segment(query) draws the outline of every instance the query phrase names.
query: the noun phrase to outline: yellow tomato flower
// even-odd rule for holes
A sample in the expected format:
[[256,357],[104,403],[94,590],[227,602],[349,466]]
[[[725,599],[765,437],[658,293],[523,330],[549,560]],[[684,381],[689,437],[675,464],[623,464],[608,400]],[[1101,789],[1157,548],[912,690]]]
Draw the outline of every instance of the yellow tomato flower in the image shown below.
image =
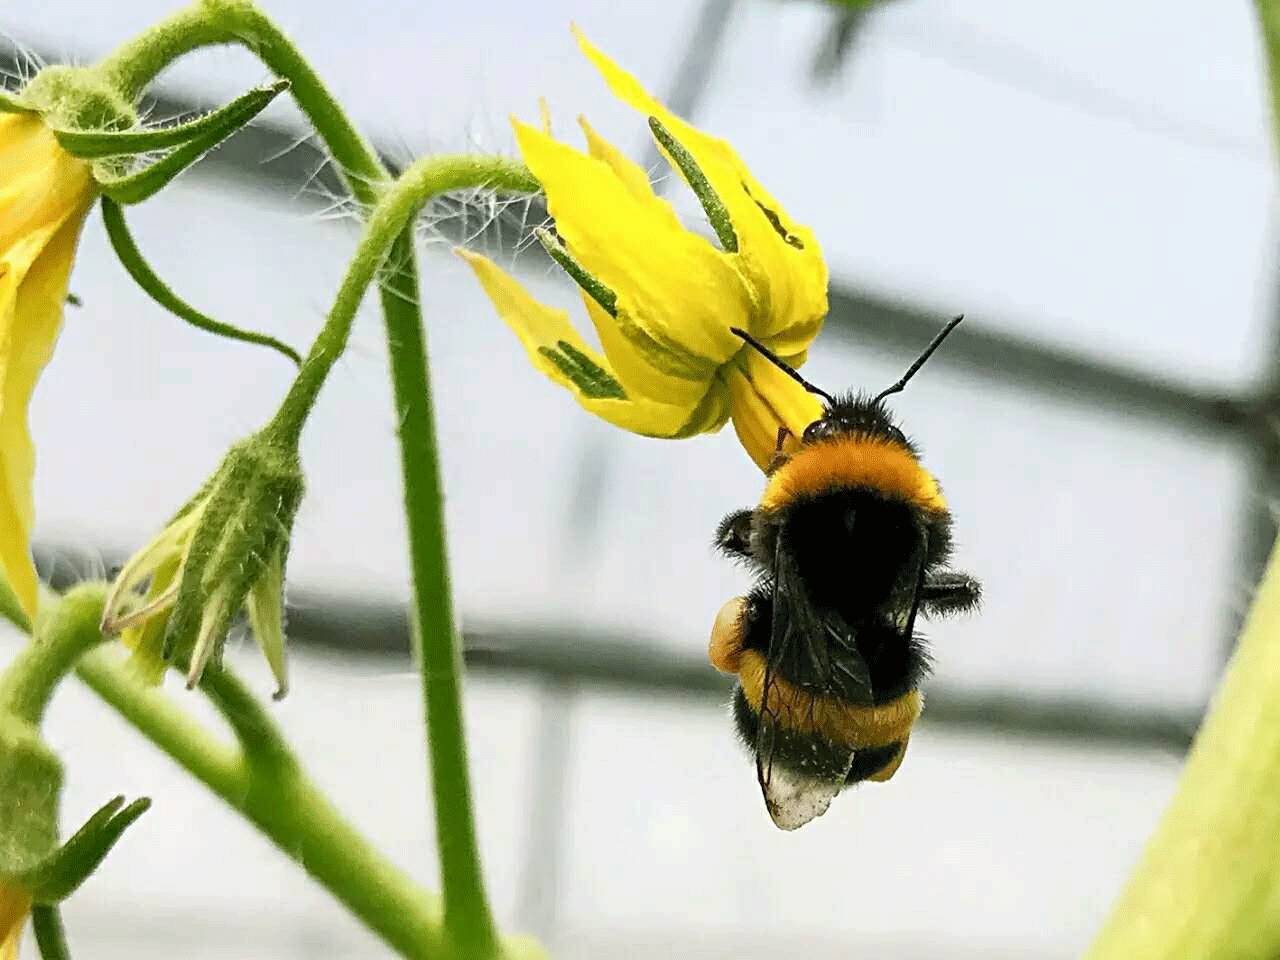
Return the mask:
[[68,281],[81,228],[96,193],[89,165],[65,152],[39,115],[32,113],[0,113],[0,568],[28,617],[34,618],[37,604],[37,579],[30,552],[30,538],[34,520],[33,488],[34,450],[28,427],[28,407],[37,379],[49,359],[61,326]]
[[21,934],[31,907],[31,899],[24,891],[6,886],[0,885],[0,960],[17,960]]
[[632,77],[575,31],[580,47],[619,98],[646,116],[660,147],[701,201],[719,244],[683,227],[670,204],[655,194],[645,171],[580,120],[588,144],[585,152],[553,139],[547,131],[513,120],[521,156],[544,188],[556,232],[539,231],[539,240],[582,288],[582,298],[603,350],[598,352],[571,326],[567,312],[540,304],[512,277],[480,254],[462,251],[500,314],[525,345],[532,364],[573,393],[583,408],[620,427],[649,437],[676,438],[717,431],[731,417],[744,448],[762,469],[772,460],[782,426],[795,438],[822,413],[822,404],[730,330],[742,328],[794,367],[801,364],[827,313],[827,267],[812,231],[792,221],[725,141],[705,134],[671,113]]

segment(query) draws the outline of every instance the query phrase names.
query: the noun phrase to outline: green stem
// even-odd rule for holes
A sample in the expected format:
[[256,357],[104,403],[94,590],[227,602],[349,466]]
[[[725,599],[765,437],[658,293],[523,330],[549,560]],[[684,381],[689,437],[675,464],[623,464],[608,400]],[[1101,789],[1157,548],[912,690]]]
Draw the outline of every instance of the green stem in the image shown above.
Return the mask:
[[70,953],[59,909],[56,905],[35,905],[32,910],[32,925],[41,960],[70,960]]
[[353,195],[363,204],[370,205],[376,200],[380,185],[390,179],[374,150],[357,131],[327,87],[284,33],[252,3],[245,0],[198,0],[118,48],[98,66],[111,84],[135,100],[152,80],[178,58],[199,48],[217,45],[241,45],[253,53],[278,76],[290,81],[292,97],[325,143]]
[[425,715],[446,921],[451,941],[468,957],[491,957],[498,949],[496,932],[486,896],[472,810],[461,702],[461,663],[449,580],[437,451],[423,328],[418,305],[412,222],[423,203],[442,192],[467,186],[530,192],[538,187],[524,167],[503,158],[430,157],[413,164],[385,193],[371,213],[362,238],[329,317],[269,430],[296,438],[334,361],[341,355],[364,292],[384,263],[390,262],[382,293],[398,421],[414,596],[414,638],[423,685]]
[[33,637],[21,650],[0,676],[0,714],[8,713],[38,726],[55,688],[80,656],[102,640],[98,621],[105,596],[105,585],[98,583],[87,583],[76,587],[52,605],[43,607]]
[[268,712],[249,690],[234,674],[222,667],[207,666],[200,682],[200,687],[231,727],[249,760],[259,766],[283,769],[297,767],[297,761],[277,725]]
[[[291,755],[285,765],[256,757],[252,749],[244,755],[211,737],[158,689],[144,686],[129,673],[108,648],[84,656],[75,669],[84,682],[154,743],[252,823],[391,946],[405,956],[426,958],[446,956],[443,925],[438,900],[389,862],[355,831],[300,769]],[[237,729],[244,723],[243,699],[251,699],[228,673],[220,671],[221,693],[213,698]]]
[[[423,158],[410,166],[398,180],[387,186],[369,216],[360,241],[327,318],[270,427],[280,437],[295,441],[332,367],[345,350],[354,318],[367,290],[387,260],[393,265],[383,291],[383,306],[386,317],[404,317],[411,309],[414,327],[420,331],[412,222],[423,205],[434,197],[453,190],[481,187],[500,192],[534,192],[539,186],[524,166],[508,158],[458,155]],[[393,379],[396,354],[402,351],[400,342],[392,339]],[[415,349],[421,346],[420,332],[414,336],[418,342]]]
[[463,664],[452,599],[431,387],[427,363],[425,333],[415,296],[417,285],[411,231],[401,235],[392,254],[398,267],[387,279],[387,291],[396,298],[384,301],[384,315],[399,428],[402,473],[413,586],[413,642],[422,684],[433,797],[446,915],[454,941],[466,949],[465,956],[486,957],[495,952],[493,923],[485,894],[471,799],[461,691]]
[[1263,40],[1272,113],[1273,137],[1280,141],[1280,3],[1275,0],[1255,0]]
[[1276,840],[1280,833],[1280,676],[1280,548],[1274,550],[1233,656],[1194,743],[1174,797],[1106,925],[1087,956],[1092,960],[1119,958],[1280,957],[1280,872],[1276,865]]
[[381,291],[398,412],[414,592],[415,638],[422,675],[446,922],[451,941],[468,956],[482,957],[496,951],[496,937],[483,885],[471,807],[461,707],[461,669],[449,583],[437,454],[411,223],[422,203],[442,190],[479,185],[525,192],[538,191],[539,184],[518,164],[496,159],[442,158],[419,161],[393,187],[380,160],[294,46],[269,19],[245,0],[200,0],[108,57],[100,68],[135,97],[174,59],[198,47],[226,43],[242,44],[291,85],[291,94],[325,143],[355,199],[372,210],[362,243],[329,317],[273,425],[286,437],[298,433],[331,367],[344,348],[359,300],[390,252],[393,262]]

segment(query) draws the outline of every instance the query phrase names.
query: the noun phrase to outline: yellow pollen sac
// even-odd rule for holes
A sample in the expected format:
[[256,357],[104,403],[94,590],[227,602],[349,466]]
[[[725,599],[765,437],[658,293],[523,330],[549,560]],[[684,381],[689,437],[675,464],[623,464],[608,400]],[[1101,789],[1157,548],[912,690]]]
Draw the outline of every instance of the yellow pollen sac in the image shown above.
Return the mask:
[[743,634],[744,624],[743,620],[747,602],[745,598],[739,597],[727,601],[717,614],[712,629],[709,647],[709,659],[713,667],[725,674],[737,674],[740,667],[743,649],[744,638]]

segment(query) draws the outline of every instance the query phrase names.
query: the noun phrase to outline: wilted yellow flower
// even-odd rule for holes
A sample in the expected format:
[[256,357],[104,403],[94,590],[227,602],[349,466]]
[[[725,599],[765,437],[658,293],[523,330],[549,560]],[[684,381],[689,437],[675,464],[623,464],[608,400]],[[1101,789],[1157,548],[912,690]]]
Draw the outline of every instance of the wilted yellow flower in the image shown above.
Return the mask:
[[89,165],[65,152],[40,116],[33,113],[0,113],[0,567],[27,615],[33,618],[37,607],[37,579],[30,552],[30,537],[34,520],[33,488],[34,450],[28,427],[28,407],[37,379],[49,359],[61,325],[69,277],[82,224],[96,192]]
[[620,99],[647,116],[659,146],[700,200],[719,244],[683,227],[669,203],[655,195],[645,171],[580,120],[588,144],[585,152],[555,140],[547,131],[513,121],[522,157],[544,188],[556,231],[538,233],[549,253],[577,282],[604,353],[596,352],[571,325],[566,312],[537,303],[520,284],[484,256],[462,250],[497,309],[526,346],[533,365],[572,392],[584,408],[622,428],[648,436],[675,438],[716,431],[731,417],[743,446],[762,469],[773,457],[781,426],[796,437],[823,412],[820,402],[731,331],[735,327],[746,331],[792,366],[800,365],[827,312],[827,268],[812,231],[791,221],[774,198],[755,180],[730,145],[683,122],[645,91],[640,84],[579,34],[579,45]]

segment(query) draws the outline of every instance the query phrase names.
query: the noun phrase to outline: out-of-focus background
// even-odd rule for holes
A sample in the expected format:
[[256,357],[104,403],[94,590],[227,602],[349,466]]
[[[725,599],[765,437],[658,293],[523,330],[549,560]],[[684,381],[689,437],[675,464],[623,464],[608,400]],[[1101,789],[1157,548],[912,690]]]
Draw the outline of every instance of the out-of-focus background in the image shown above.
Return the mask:
[[[727,715],[728,688],[704,661],[712,616],[747,580],[708,548],[718,517],[757,498],[762,481],[731,432],[672,444],[627,436],[591,419],[532,369],[448,244],[462,235],[515,269],[541,298],[571,306],[575,292],[526,241],[538,210],[457,202],[436,207],[423,244],[424,295],[438,395],[456,586],[472,665],[467,691],[479,823],[491,890],[504,928],[534,931],[558,957],[1071,958],[1090,940],[1164,805],[1273,531],[1267,478],[1278,459],[1271,427],[1248,413],[1276,351],[1274,177],[1259,38],[1248,1],[1059,2],[898,0],[861,13],[801,0],[437,4],[266,0],[386,155],[512,146],[507,114],[533,115],[545,95],[560,133],[573,136],[578,112],[646,162],[693,223],[699,210],[649,148],[644,121],[612,101],[569,37],[570,20],[696,123],[728,138],[794,217],[815,227],[832,266],[831,316],[804,372],[826,387],[887,385],[950,314],[970,318],[894,406],[921,443],[957,514],[958,564],[986,580],[982,615],[930,626],[937,671],[909,759],[892,783],[855,789],[797,835],[773,829]],[[377,312],[367,311],[305,437],[308,494],[291,558],[294,691],[276,712],[320,781],[393,858],[435,886],[416,681],[409,664],[403,604],[407,589],[392,410]],[[128,554],[195,488],[229,443],[261,424],[285,389],[291,368],[274,354],[195,333],[151,304],[113,260],[96,217],[87,226],[64,335],[37,395],[39,552],[48,575],[93,575]],[[95,958],[371,957],[386,951],[283,858],[73,682],[56,700],[49,733],[69,767],[68,824],[116,792],[155,797],[155,806],[65,910],[73,942]],[[326,309],[357,231],[296,111],[285,103],[132,216],[144,252],[182,296],[217,316],[306,344]],[[47,0],[0,11],[7,72],[29,72],[28,56],[85,62],[176,8],[171,0]],[[203,52],[161,78],[156,118],[219,103],[266,76],[245,53]],[[264,695],[271,678],[245,643],[232,656]]]

